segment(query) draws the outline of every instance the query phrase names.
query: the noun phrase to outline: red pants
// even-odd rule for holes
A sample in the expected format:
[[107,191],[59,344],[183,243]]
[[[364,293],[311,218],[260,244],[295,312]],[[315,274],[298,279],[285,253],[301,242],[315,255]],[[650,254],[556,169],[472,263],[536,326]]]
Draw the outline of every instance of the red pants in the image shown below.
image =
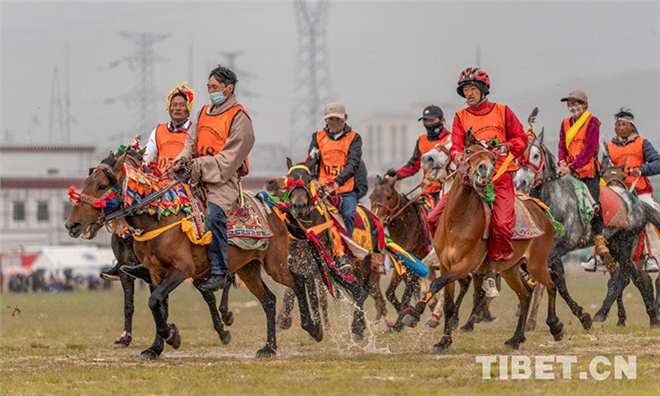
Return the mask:
[[[513,255],[514,247],[511,239],[515,224],[515,191],[512,176],[510,172],[506,172],[494,182],[494,193],[496,197],[494,201],[490,226],[490,234],[488,242],[488,258],[493,261],[502,261],[509,260]],[[433,235],[437,229],[440,218],[444,210],[446,203],[447,194],[445,194],[440,201],[427,217]]]

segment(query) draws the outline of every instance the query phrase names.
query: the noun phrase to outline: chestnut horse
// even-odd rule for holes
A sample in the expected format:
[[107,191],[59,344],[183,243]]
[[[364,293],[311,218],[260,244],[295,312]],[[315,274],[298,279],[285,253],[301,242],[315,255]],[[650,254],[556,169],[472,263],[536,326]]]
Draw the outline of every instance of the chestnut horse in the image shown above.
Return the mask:
[[409,309],[403,323],[412,327],[416,325],[430,298],[445,287],[445,333],[439,343],[434,345],[433,352],[443,352],[449,348],[453,341],[453,332],[457,323],[456,313],[453,301],[454,281],[465,277],[470,273],[485,273],[489,265],[503,277],[518,297],[521,308],[520,315],[514,335],[504,345],[517,349],[520,343],[525,342],[524,330],[530,302],[531,290],[520,274],[519,267],[523,261],[527,261],[527,269],[533,278],[547,287],[549,296],[548,314],[547,323],[556,342],[563,338],[563,325],[559,320],[555,312],[556,290],[546,263],[552,244],[554,232],[552,223],[542,208],[530,200],[523,202],[536,223],[545,233],[537,238],[524,240],[514,240],[514,255],[509,261],[491,262],[487,259],[487,241],[482,239],[485,224],[482,199],[494,177],[494,166],[497,156],[490,150],[477,143],[473,135],[468,131],[465,138],[465,152],[463,160],[467,170],[459,169],[456,181],[448,193],[445,209],[434,237],[434,246],[440,262],[442,275],[432,282],[430,291],[425,298],[417,303],[414,309]]
[[[154,359],[163,352],[163,340],[176,349],[180,346],[181,338],[175,324],[167,324],[168,312],[168,295],[188,278],[193,278],[197,284],[210,275],[206,246],[193,244],[179,227],[174,227],[149,240],[134,242],[134,251],[139,259],[149,271],[154,288],[149,299],[149,304],[156,326],[156,336],[151,347],[143,351],[140,356],[146,360]],[[262,267],[274,281],[294,289],[299,299],[302,326],[317,342],[323,338],[319,323],[312,322],[307,304],[306,296],[300,292],[303,280],[291,275],[287,264],[288,249],[288,233],[286,225],[273,211],[266,216],[273,235],[267,250],[243,250],[231,244],[228,249],[228,264],[230,272],[236,272],[252,293],[260,302],[267,316],[267,341],[265,346],[257,351],[257,357],[270,357],[276,354],[275,315],[276,298],[263,281],[261,275]],[[139,152],[130,149],[120,154],[112,154],[101,163],[85,181],[81,195],[92,199],[74,205],[66,223],[69,234],[73,237],[99,229],[104,223],[105,213],[96,209],[90,202],[103,196],[124,174],[124,162],[139,168],[141,161]],[[183,219],[183,214],[159,218],[146,214],[133,215],[129,212],[123,212],[124,219],[130,228],[148,232],[160,229]],[[123,185],[117,187],[119,199],[119,211],[125,211],[123,200]],[[214,323],[222,330],[222,322],[216,323],[217,310],[213,309]]]

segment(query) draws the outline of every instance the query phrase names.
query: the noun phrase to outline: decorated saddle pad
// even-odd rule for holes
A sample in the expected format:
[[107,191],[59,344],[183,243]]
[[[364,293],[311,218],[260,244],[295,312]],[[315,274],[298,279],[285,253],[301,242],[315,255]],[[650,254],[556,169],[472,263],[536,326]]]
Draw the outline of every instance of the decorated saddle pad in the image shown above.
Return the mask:
[[237,238],[250,238],[265,239],[272,238],[273,235],[266,217],[268,210],[261,200],[251,193],[243,193],[243,198],[244,202],[243,206],[237,205],[233,211],[227,217],[228,239]]
[[[543,230],[537,225],[528,209],[519,196],[516,196],[514,208],[515,209],[516,219],[512,240],[522,240],[536,238],[545,234],[545,231]],[[485,216],[485,227],[483,235],[484,240],[488,239],[489,235],[490,223],[492,215],[492,209],[485,203],[483,204]]]
[[605,226],[618,228],[629,227],[630,223],[628,213],[628,208],[627,204],[615,190],[606,186],[600,186],[600,201],[603,212],[603,218]]

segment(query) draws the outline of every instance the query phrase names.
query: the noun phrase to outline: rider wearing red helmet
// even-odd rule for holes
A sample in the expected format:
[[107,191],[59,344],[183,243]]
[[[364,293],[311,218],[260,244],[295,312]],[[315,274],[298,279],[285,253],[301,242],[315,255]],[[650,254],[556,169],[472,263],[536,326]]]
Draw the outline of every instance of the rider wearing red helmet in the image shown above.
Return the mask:
[[[493,204],[488,245],[488,260],[493,261],[506,261],[512,257],[514,248],[511,238],[515,224],[515,213],[514,208],[515,192],[511,172],[518,170],[513,160],[504,165],[504,161],[510,153],[515,160],[526,150],[528,142],[527,136],[521,123],[511,109],[502,104],[489,102],[486,98],[490,90],[490,79],[487,73],[474,66],[463,70],[458,80],[457,93],[466,99],[468,107],[457,112],[453,122],[451,156],[454,161],[458,161],[463,154],[465,133],[469,129],[477,140],[488,141],[497,139],[496,149],[499,155],[495,165],[496,174],[501,166],[506,166],[506,172],[493,183],[493,190],[496,198]],[[428,217],[433,231],[437,229],[438,222],[446,204],[446,195]],[[498,295],[493,277],[489,276],[484,283],[484,288],[490,298]]]

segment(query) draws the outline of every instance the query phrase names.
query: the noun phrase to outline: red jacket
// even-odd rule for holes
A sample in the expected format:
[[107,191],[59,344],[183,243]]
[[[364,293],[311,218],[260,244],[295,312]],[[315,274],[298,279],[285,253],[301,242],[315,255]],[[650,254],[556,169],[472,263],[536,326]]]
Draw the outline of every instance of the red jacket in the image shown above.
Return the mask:
[[[506,113],[506,134],[509,151],[515,159],[522,155],[528,144],[528,140],[527,135],[522,125],[513,112],[507,106]],[[453,160],[458,155],[462,155],[464,151],[464,146],[465,130],[458,116],[455,116],[452,131],[452,146],[450,150]],[[468,107],[467,109],[471,114],[480,115],[486,114],[493,109],[494,104],[486,100],[477,108]]]

